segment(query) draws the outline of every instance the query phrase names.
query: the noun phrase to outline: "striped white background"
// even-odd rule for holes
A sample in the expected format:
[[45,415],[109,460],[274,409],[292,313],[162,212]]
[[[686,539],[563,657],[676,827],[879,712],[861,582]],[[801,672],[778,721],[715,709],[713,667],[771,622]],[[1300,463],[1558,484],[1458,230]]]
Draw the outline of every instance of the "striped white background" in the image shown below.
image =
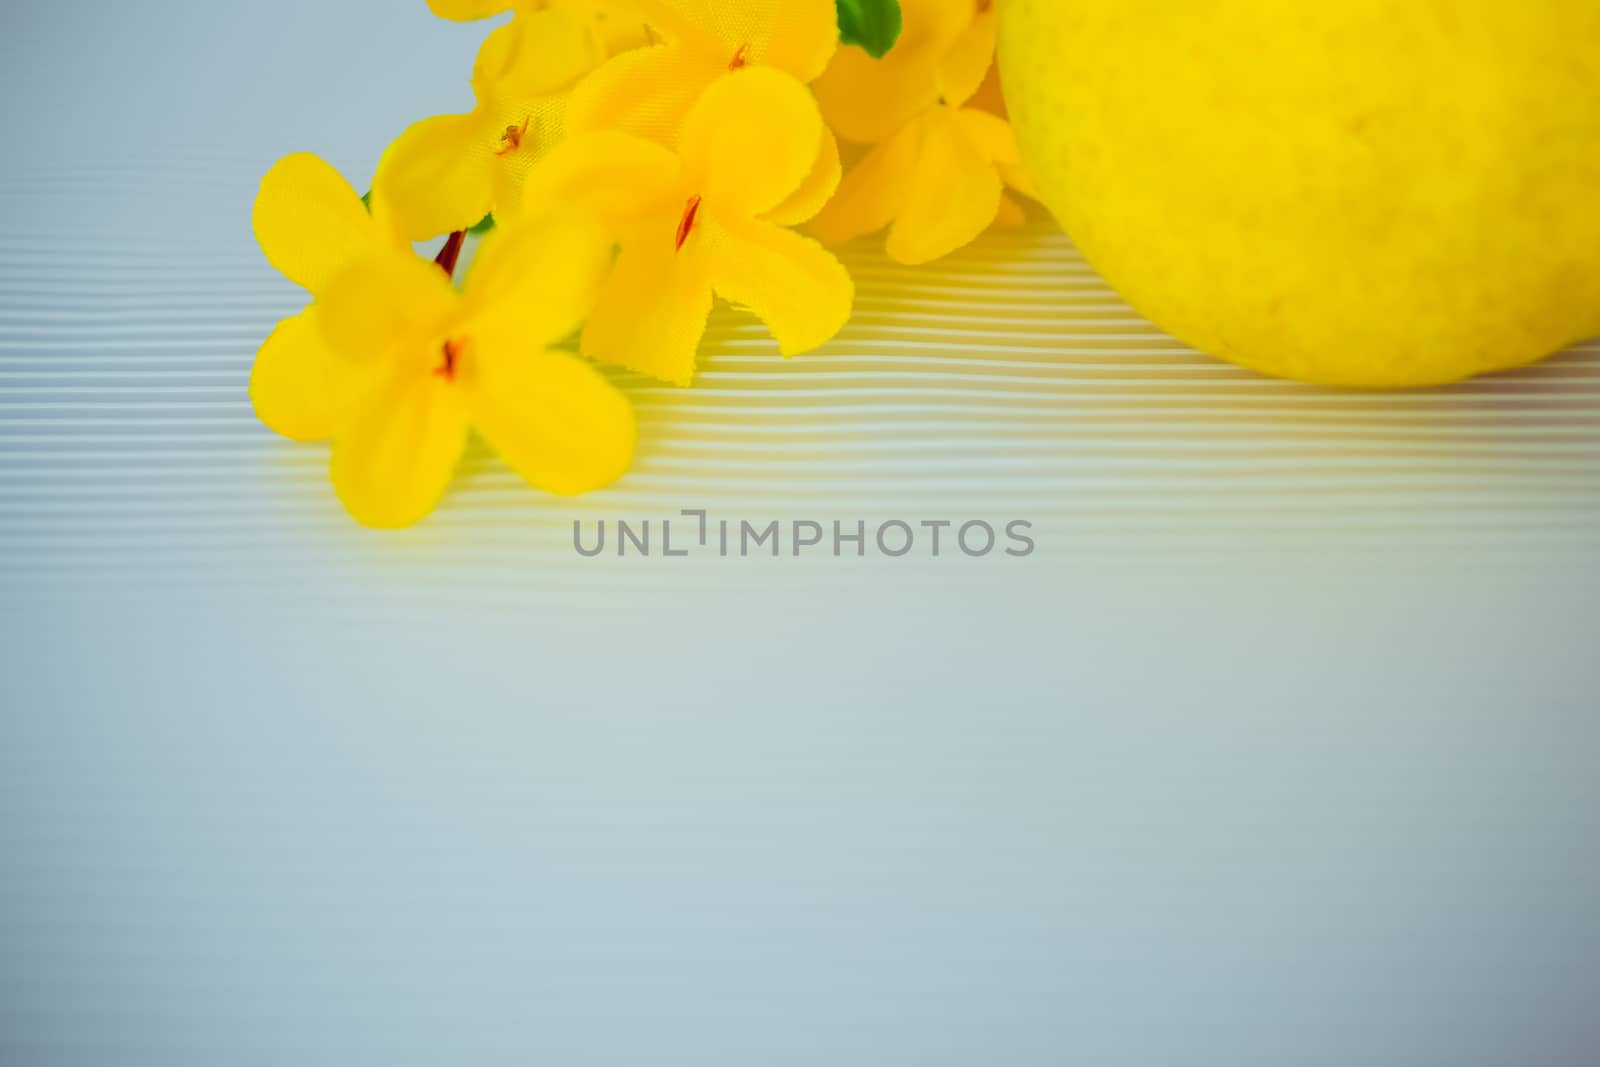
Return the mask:
[[[918,270],[891,264],[870,241],[845,252],[860,289],[856,319],[824,351],[784,362],[754,320],[722,308],[709,329],[699,386],[688,391],[622,378],[642,417],[642,443],[637,467],[619,487],[572,504],[542,497],[478,452],[435,518],[420,530],[384,538],[345,521],[325,482],[326,450],[276,440],[254,421],[247,398],[248,369],[260,339],[304,299],[259,257],[245,225],[254,175],[235,162],[206,159],[124,172],[13,174],[0,181],[7,226],[0,240],[0,571],[7,582],[188,578],[212,582],[290,581],[353,560],[395,559],[409,580],[503,589],[615,578],[604,561],[576,568],[569,535],[573,518],[656,519],[695,507],[732,519],[1028,518],[1039,526],[1044,559],[1149,556],[1169,562],[1273,547],[1307,551],[1406,546],[1530,552],[1594,548],[1600,508],[1600,346],[1586,345],[1533,368],[1440,390],[1362,394],[1273,381],[1199,355],[1145,323],[1112,293],[1047,221],[990,237],[948,261]],[[188,225],[175,229],[163,210],[141,220],[141,205],[183,201]],[[696,559],[666,579],[715,572],[726,565]],[[633,568],[629,580],[659,581],[660,569]],[[104,214],[118,218],[114,239],[105,240]],[[895,576],[924,569],[901,561]]]

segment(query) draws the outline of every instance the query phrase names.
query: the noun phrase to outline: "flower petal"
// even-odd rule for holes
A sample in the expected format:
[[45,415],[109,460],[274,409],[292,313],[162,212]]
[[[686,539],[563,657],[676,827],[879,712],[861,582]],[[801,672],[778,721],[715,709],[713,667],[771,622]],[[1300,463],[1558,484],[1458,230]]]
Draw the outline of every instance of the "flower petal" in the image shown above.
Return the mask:
[[495,31],[481,51],[473,82],[481,103],[491,98],[514,99],[549,96],[569,87],[602,64],[606,58],[605,48],[589,12],[560,8],[521,13],[510,24]]
[[719,296],[756,314],[769,328],[786,357],[816,349],[834,337],[850,318],[855,288],[847,271],[835,257],[815,241],[768,222],[733,220],[723,223],[712,261],[712,283]]
[[584,79],[573,91],[567,114],[567,129],[572,135],[603,130],[623,131],[667,145],[675,144],[685,116],[720,71],[696,59],[695,53],[680,43],[648,47],[616,56]]
[[997,169],[1005,185],[1016,192],[1036,201],[1041,200],[1041,195],[1030,174],[1023,165],[1010,165],[1002,163],[998,165]]
[[995,60],[997,14],[992,6],[986,11],[980,11],[952,44],[941,60],[939,70],[939,87],[943,101],[953,107],[961,107],[977,94]]
[[559,495],[574,495],[602,488],[619,479],[632,464],[638,434],[631,403],[593,366],[563,352],[504,350],[487,344],[470,365],[471,371],[463,381],[475,426],[491,446],[531,485]]
[[511,222],[522,215],[526,181],[538,164],[565,139],[566,95],[493,102],[491,106],[479,109],[489,116],[489,125],[496,139],[488,164],[491,180],[493,208],[497,222]]
[[869,144],[886,139],[940,99],[942,62],[973,21],[976,5],[969,0],[901,0],[903,30],[894,47],[881,59],[874,59],[860,47],[841,47],[814,89],[829,125],[844,139]]
[[771,65],[808,84],[820,76],[827,67],[839,45],[838,14],[836,0],[740,0],[738,6],[749,13],[757,28],[751,45],[750,62]]
[[646,216],[659,215],[684,196],[681,166],[677,155],[661,145],[640,137],[613,130],[573,136],[553,149],[531,173],[523,191],[523,212],[530,217],[553,211],[590,215],[616,227],[628,227]]
[[483,115],[478,114],[439,116],[414,124],[391,145],[380,162],[374,184],[374,196],[407,242],[418,242],[472,226],[490,212],[493,202],[492,165],[495,161],[492,146],[499,130],[490,131]]
[[1005,185],[1024,195],[1037,200],[1039,195],[1024,166],[1014,130],[1010,122],[987,111],[974,108],[964,108],[954,113],[963,130],[984,155],[994,163]]
[[253,210],[252,227],[270,264],[301,287],[314,291],[352,260],[370,253],[379,243],[378,232],[358,193],[328,164],[314,155],[303,153],[282,158],[263,179]]
[[656,39],[636,0],[579,0],[591,9],[597,32],[609,57],[654,43]]
[[715,31],[715,23],[707,17],[706,0],[635,0],[637,8],[653,29],[660,32],[670,41],[685,45],[708,58],[720,52],[723,43]]
[[903,32],[895,48],[916,52],[931,53],[943,57],[980,13],[983,0],[900,0],[903,19]]
[[471,21],[495,16],[513,8],[514,0],[428,0],[428,6],[436,16],[455,21]]
[[679,147],[690,188],[723,215],[757,216],[773,210],[799,190],[815,167],[826,129],[814,98],[798,80],[773,68],[758,67],[741,70],[712,83],[685,120]]
[[459,309],[459,298],[445,274],[434,265],[408,252],[397,251],[360,260],[336,276],[317,297],[316,314],[326,342],[344,357],[360,361],[374,358],[419,340],[432,340],[441,335]]
[[467,323],[463,328],[486,347],[541,348],[571,336],[591,313],[613,256],[613,241],[596,222],[570,217],[525,223],[492,235],[485,243],[467,279],[465,293]]
[[986,111],[970,108],[965,108],[954,112],[955,119],[966,134],[988,159],[997,164],[1020,165],[1021,156],[1014,130],[1008,121]]
[[434,509],[454,474],[467,444],[469,425],[461,391],[443,380],[427,375],[396,373],[387,384],[368,395],[334,442],[331,470],[335,491],[351,515],[361,524],[376,528],[404,528],[419,522]]
[[749,65],[772,65],[806,83],[817,77],[825,67],[838,43],[836,0],[639,0],[639,7],[646,17],[666,34],[696,50],[707,63],[726,69],[738,58]]
[[920,132],[915,124],[873,148],[844,176],[836,194],[810,224],[811,233],[826,244],[840,244],[860,236],[882,230],[892,222],[901,207],[905,189],[916,179],[919,156]]
[[953,110],[941,106],[929,112],[917,124],[920,137],[917,177],[906,188],[887,242],[887,253],[896,261],[913,265],[934,261],[970,243],[994,221],[1001,207],[1002,182],[995,168],[962,127]]
[[493,93],[494,87],[512,66],[521,43],[521,36],[514,20],[498,27],[486,37],[476,56],[473,73],[473,85],[475,94],[480,101]]
[[295,441],[320,441],[332,437],[357,397],[362,379],[358,366],[334,351],[324,339],[313,308],[299,315],[282,321],[259,350],[251,375],[250,393],[257,416],[273,431]]
[[876,143],[889,137],[938,100],[937,60],[935,54],[895,48],[881,60],[875,60],[859,47],[840,48],[824,74],[812,86],[827,124],[842,138],[859,143]]
[[766,220],[782,226],[797,225],[815,217],[825,206],[839,188],[842,175],[842,167],[838,143],[831,131],[825,129],[820,152],[810,174],[798,189],[784,202],[764,215]]
[[671,221],[666,221],[637,229],[630,240],[626,240],[583,333],[583,355],[677,384],[688,385],[693,380],[699,347],[714,299],[704,245],[696,241],[675,252]]

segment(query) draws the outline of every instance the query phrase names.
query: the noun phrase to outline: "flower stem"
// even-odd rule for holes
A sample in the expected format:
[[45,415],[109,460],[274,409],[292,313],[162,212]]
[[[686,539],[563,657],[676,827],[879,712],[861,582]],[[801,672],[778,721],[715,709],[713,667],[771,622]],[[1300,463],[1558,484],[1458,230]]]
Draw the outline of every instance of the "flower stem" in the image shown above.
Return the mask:
[[453,280],[463,247],[466,234],[465,231],[456,231],[450,235],[435,261],[436,265],[449,277]]

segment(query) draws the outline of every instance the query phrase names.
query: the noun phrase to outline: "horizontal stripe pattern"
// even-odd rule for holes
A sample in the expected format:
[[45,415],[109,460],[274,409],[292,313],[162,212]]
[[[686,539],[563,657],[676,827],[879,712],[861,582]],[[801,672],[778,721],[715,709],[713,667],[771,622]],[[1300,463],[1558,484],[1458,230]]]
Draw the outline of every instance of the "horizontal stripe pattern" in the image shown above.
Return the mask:
[[[854,321],[822,352],[784,361],[756,322],[719,308],[707,335],[698,387],[686,392],[619,375],[640,413],[643,440],[637,467],[619,487],[577,502],[553,501],[527,489],[493,458],[475,450],[441,512],[421,530],[381,539],[345,521],[326,484],[326,450],[276,440],[252,418],[246,387],[255,346],[304,299],[261,260],[247,232],[248,175],[194,183],[192,171],[175,167],[98,178],[192,200],[203,224],[184,234],[145,233],[130,219],[109,235],[91,219],[42,230],[57,200],[82,196],[81,183],[23,176],[0,187],[0,464],[0,581],[25,584],[55,573],[133,580],[159,574],[242,582],[241,558],[259,577],[390,552],[439,580],[543,585],[573,579],[572,521],[661,518],[695,507],[732,519],[1026,518],[1075,555],[1140,558],[1254,550],[1277,539],[1322,547],[1380,547],[1400,536],[1415,545],[1588,551],[1600,516],[1600,344],[1585,344],[1540,366],[1439,390],[1366,394],[1323,390],[1264,378],[1198,354],[1144,322],[1099,279],[1064,237],[1041,219],[1016,232],[995,233],[944,263],[913,269],[892,263],[869,241],[845,251],[860,292]],[[584,573],[605,575],[623,564],[600,560]],[[682,572],[699,574],[717,561],[688,562]]]

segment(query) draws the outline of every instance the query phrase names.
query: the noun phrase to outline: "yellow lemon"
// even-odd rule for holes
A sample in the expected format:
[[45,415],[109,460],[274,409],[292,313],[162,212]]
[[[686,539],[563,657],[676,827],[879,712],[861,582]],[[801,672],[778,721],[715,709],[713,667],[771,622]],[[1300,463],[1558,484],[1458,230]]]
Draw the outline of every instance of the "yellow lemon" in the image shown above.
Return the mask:
[[1207,352],[1271,374],[1330,385],[1425,386],[1530,363],[1600,331],[1600,0],[1003,0],[999,64],[1027,164],[1051,209],[1090,261],[1135,307],[1165,329]]

